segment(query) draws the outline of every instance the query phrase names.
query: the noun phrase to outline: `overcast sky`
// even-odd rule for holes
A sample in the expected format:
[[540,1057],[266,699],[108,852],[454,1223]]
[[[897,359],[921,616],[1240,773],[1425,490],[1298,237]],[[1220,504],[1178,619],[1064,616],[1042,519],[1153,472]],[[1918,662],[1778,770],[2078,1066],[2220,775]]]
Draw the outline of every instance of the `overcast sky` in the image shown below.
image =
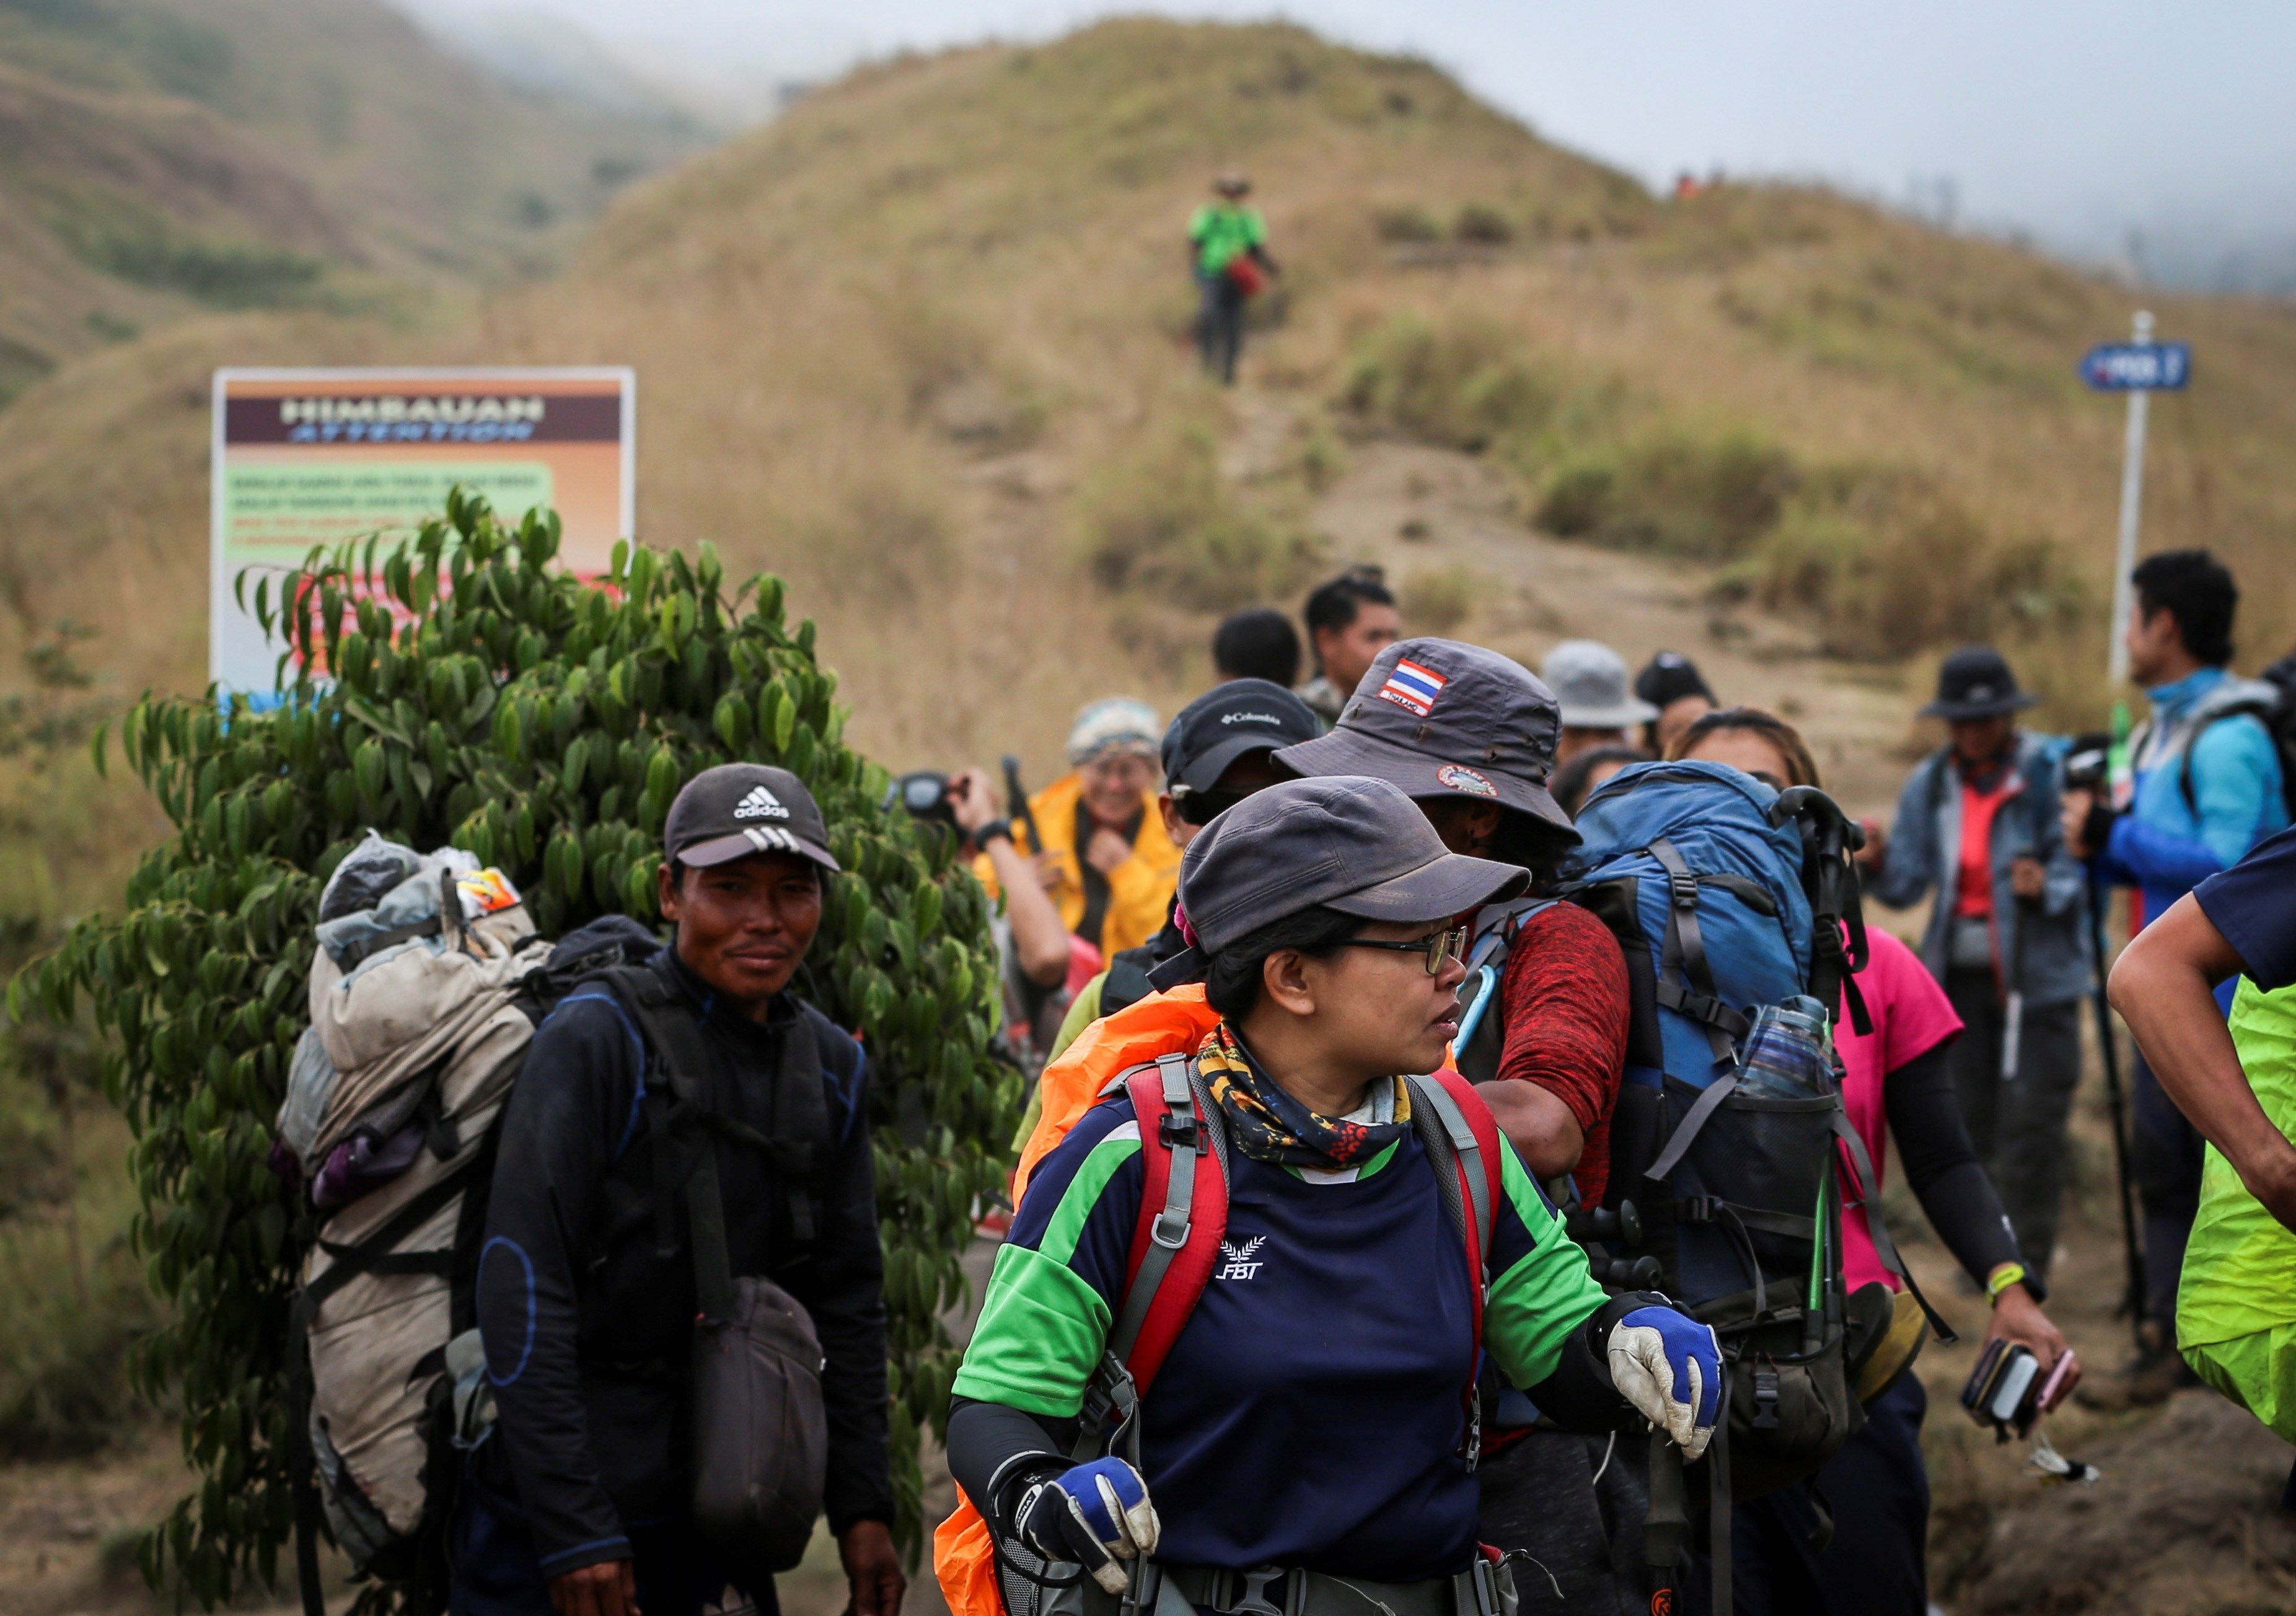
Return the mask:
[[[1821,177],[1903,204],[1918,194],[1933,209],[1948,181],[1961,222],[1995,230],[2020,229],[2063,250],[2098,258],[2120,253],[2138,229],[2147,267],[2181,279],[2206,274],[2231,252],[2284,257],[2296,282],[2296,12],[2285,0],[1291,0],[1281,13],[1351,43],[1425,54],[1546,135],[1662,185],[1681,169]],[[1266,4],[1096,4],[1055,0],[452,0],[460,12],[491,9],[562,16],[616,48],[693,79],[818,78],[861,56],[981,38],[1050,36],[1112,10],[1240,18],[1275,15]],[[421,11],[449,0],[406,0]]]

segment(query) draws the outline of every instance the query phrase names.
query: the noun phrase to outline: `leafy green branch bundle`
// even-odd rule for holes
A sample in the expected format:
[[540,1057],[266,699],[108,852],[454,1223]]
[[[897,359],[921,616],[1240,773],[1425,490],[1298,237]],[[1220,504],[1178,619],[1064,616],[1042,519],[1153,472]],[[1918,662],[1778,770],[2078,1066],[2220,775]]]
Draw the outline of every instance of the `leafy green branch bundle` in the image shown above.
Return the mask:
[[459,489],[439,520],[380,555],[380,540],[313,552],[299,572],[254,582],[257,615],[283,641],[280,706],[147,696],[119,725],[124,754],[176,826],[129,881],[124,915],[85,920],[10,985],[10,1011],[69,1024],[83,995],[110,1038],[103,1087],[132,1127],[137,1247],[172,1321],[141,1345],[138,1385],[180,1398],[184,1451],[202,1481],[144,1545],[145,1572],[213,1606],[250,1577],[270,1583],[291,1525],[284,1349],[300,1251],[294,1200],[266,1166],[273,1121],[302,1026],[317,898],[327,875],[368,827],[423,850],[450,841],[506,870],[547,936],[612,911],[654,923],[660,833],[673,795],[699,769],[733,759],[778,763],[802,777],[820,800],[844,874],[830,880],[822,929],[797,989],[868,1047],[891,1358],[898,1533],[912,1554],[920,1542],[919,1428],[941,1420],[956,1357],[939,1317],[964,1294],[959,1267],[976,1196],[996,1190],[1020,1100],[1018,1076],[988,1053],[999,999],[988,899],[947,836],[882,805],[889,776],[843,743],[834,676],[817,662],[813,622],[784,626],[783,582],[763,574],[728,596],[710,545],[695,558],[618,545],[608,576],[591,582],[554,567],[558,519],[532,512],[514,529]]

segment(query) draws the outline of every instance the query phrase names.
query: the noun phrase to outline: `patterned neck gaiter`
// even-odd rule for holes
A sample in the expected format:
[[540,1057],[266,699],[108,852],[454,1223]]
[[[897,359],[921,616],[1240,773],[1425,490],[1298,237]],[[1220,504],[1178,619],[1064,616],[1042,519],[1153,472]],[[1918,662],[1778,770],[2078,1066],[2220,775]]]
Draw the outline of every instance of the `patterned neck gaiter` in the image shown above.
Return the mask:
[[1336,1170],[1365,1164],[1411,1128],[1409,1086],[1393,1078],[1393,1120],[1381,1122],[1358,1121],[1315,1114],[1259,1071],[1227,1023],[1222,1021],[1206,1038],[1199,1052],[1199,1070],[1236,1147],[1251,1159],[1278,1166]]

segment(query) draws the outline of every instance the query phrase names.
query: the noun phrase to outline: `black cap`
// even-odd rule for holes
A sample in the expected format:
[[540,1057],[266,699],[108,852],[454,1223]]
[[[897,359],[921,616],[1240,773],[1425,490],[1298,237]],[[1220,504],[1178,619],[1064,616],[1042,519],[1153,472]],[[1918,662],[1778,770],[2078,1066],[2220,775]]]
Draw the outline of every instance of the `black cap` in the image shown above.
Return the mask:
[[1276,752],[1277,760],[1304,775],[1370,775],[1391,782],[1413,798],[1468,797],[1487,800],[1533,816],[1575,842],[1578,833],[1547,790],[1561,722],[1558,702],[1545,683],[1513,660],[1476,646],[1434,637],[1394,642],[1379,653],[1329,734]]
[[1921,710],[1922,716],[1940,718],[1949,722],[1986,718],[2005,715],[2035,705],[2039,697],[2021,690],[2005,659],[1991,646],[1978,645],[1962,648],[1948,655],[1940,665],[1937,698]]
[[1692,660],[1675,651],[1660,651],[1636,675],[1633,689],[1636,697],[1661,710],[1677,701],[1694,696],[1718,705],[1719,701]]
[[1312,711],[1293,693],[1265,679],[1240,678],[1218,685],[1183,709],[1166,730],[1161,743],[1161,767],[1169,785],[1194,792],[1209,792],[1237,759],[1316,738],[1320,727]]
[[1197,942],[1191,949],[1158,967],[1151,978],[1160,988],[1200,976],[1204,959],[1270,923],[1318,905],[1368,920],[1409,923],[1445,919],[1521,893],[1529,874],[1517,866],[1449,852],[1419,808],[1398,786],[1380,778],[1337,775],[1280,783],[1256,793],[1216,817],[1184,854],[1177,896]]
[[793,773],[775,767],[734,762],[707,768],[686,783],[672,803],[664,829],[664,854],[668,861],[701,868],[761,853],[784,853],[801,857],[832,873],[841,868],[828,849],[824,821],[813,796]]

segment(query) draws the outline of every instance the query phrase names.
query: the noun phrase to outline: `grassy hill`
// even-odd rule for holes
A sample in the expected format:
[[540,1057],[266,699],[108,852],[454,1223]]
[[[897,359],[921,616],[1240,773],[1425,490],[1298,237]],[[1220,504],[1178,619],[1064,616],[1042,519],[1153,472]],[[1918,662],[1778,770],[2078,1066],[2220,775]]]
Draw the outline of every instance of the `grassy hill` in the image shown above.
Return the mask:
[[404,304],[404,286],[490,280],[548,268],[620,185],[701,142],[701,132],[667,108],[600,109],[511,89],[437,46],[399,12],[375,0],[0,0],[0,402],[74,356],[206,310],[315,304],[390,308]]
[[[2067,720],[2097,714],[2121,413],[2073,377],[2080,349],[2125,329],[2131,293],[2012,246],[1949,235],[1819,190],[1736,186],[1668,202],[1483,106],[1429,65],[1341,50],[1291,27],[1229,28],[1111,21],[1046,47],[988,46],[875,66],[808,98],[783,119],[619,199],[558,279],[495,294],[466,327],[418,332],[322,313],[193,322],[73,365],[20,398],[0,440],[0,589],[16,608],[0,652],[62,615],[101,627],[95,658],[114,691],[200,679],[205,536],[204,374],[216,363],[399,359],[634,363],[640,375],[640,527],[660,542],[717,541],[733,567],[776,566],[820,619],[865,742],[891,762],[954,762],[1019,749],[1041,775],[1074,703],[1102,689],[1133,689],[1170,704],[1201,679],[1210,616],[1246,599],[1290,599],[1316,568],[1355,558],[1326,535],[1349,461],[1380,439],[1440,445],[1499,476],[1521,524],[1652,554],[1716,587],[1715,635],[1753,606],[1800,614],[1819,644],[1894,682],[1939,644],[1984,633],[2009,642]],[[2296,311],[2270,302],[2147,294],[2164,332],[2196,344],[2194,390],[2157,401],[2146,543],[2209,543],[2250,581],[2242,640],[2251,666],[2296,634],[2285,558],[2296,525]],[[1286,269],[1232,396],[1200,382],[1185,348],[1193,300],[1178,236],[1211,173],[1249,168]],[[1631,622],[1508,629],[1538,582],[1527,537],[1522,560],[1466,574],[1428,561],[1416,615],[1531,655],[1564,627],[1634,636]],[[100,815],[75,812],[56,835],[102,841]]]

